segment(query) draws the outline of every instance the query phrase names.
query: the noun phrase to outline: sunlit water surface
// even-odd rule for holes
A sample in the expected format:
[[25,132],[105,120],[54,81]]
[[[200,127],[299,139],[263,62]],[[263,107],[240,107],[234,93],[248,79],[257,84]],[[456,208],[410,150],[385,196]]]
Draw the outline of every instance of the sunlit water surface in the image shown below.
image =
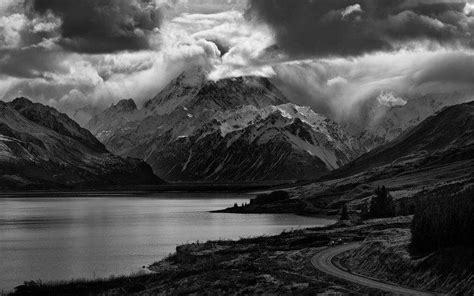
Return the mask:
[[283,231],[301,227],[324,226],[334,221],[324,219],[303,217],[294,215],[247,215],[212,213],[208,211],[225,208],[237,203],[247,202],[250,196],[224,193],[214,194],[167,193],[161,194],[130,196],[132,195],[47,198],[0,198],[0,291],[7,291],[27,280],[42,280],[42,281],[105,277],[132,273],[172,253],[178,244],[215,239],[232,239],[269,234],[278,234]]

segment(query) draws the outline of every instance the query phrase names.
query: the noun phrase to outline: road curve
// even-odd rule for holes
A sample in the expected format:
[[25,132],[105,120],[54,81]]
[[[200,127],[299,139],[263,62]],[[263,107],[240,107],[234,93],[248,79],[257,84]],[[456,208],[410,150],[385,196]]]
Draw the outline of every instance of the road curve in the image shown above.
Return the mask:
[[311,260],[312,265],[317,269],[327,274],[358,284],[368,287],[399,295],[437,295],[404,287],[380,281],[376,279],[357,275],[343,270],[333,264],[333,258],[339,254],[359,247],[362,243],[353,243],[351,244],[347,244],[325,249],[314,256]]

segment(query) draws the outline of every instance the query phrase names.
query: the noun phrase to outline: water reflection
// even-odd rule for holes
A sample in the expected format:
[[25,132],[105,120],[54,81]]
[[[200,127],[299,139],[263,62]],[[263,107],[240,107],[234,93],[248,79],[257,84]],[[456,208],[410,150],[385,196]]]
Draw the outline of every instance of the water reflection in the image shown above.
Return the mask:
[[224,208],[234,204],[248,201],[249,196],[226,194],[160,194],[153,196],[111,196],[67,198],[0,198],[0,253],[3,261],[0,267],[0,290],[9,290],[26,280],[39,279],[46,280],[61,280],[75,278],[89,278],[132,273],[136,271],[142,266],[150,264],[173,252],[177,244],[223,238],[234,239],[265,234],[277,234],[284,230],[300,227],[321,226],[333,222],[329,220],[286,215],[242,215],[209,213],[209,211]]

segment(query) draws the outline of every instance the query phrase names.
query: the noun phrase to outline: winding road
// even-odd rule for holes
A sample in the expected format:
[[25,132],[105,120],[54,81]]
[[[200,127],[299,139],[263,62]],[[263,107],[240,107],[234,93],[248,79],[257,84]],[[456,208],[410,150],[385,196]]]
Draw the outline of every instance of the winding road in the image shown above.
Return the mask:
[[399,295],[437,295],[435,294],[429,293],[395,285],[396,284],[387,283],[376,279],[354,274],[344,270],[333,264],[333,258],[342,253],[357,248],[362,244],[358,243],[353,243],[351,244],[347,244],[325,249],[314,256],[311,261],[312,265],[317,269],[325,273],[341,279],[372,288]]

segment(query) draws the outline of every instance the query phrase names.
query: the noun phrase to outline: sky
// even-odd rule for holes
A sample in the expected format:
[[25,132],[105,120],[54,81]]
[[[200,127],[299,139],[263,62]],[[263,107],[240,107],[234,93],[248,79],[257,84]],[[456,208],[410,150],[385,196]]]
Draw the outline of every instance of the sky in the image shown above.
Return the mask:
[[208,70],[209,79],[215,80],[244,75],[256,75],[270,77],[297,103],[311,106],[316,110],[337,118],[352,112],[364,101],[374,99],[382,106],[403,106],[413,97],[434,93],[474,93],[474,0],[301,0],[297,1],[275,0],[0,0],[0,100],[7,101],[19,96],[25,96],[69,113],[80,108],[104,108],[122,99],[134,98],[139,104],[155,95],[172,79],[192,65],[198,65]]

